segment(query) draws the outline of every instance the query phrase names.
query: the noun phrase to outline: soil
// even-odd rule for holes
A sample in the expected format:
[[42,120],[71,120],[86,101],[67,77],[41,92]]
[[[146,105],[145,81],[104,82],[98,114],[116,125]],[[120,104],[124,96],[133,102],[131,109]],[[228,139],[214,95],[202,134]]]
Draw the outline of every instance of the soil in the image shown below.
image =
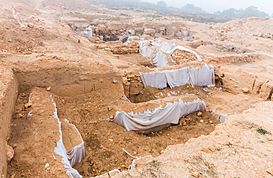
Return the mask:
[[176,50],[177,51],[173,51],[175,52],[171,55],[173,60],[174,60],[176,64],[183,64],[188,62],[189,61],[196,61],[197,59],[195,55],[189,52]]
[[[101,118],[104,112],[108,112],[106,105],[104,111],[94,110],[92,106],[87,108],[85,104],[75,98],[69,98],[70,102],[73,100],[73,104],[57,104],[61,119],[66,118],[80,119],[80,124],[73,120],[69,121],[74,123],[82,134],[86,149],[86,157],[82,163],[76,166],[76,168],[84,177],[97,176],[106,173],[110,170],[117,169],[126,170],[133,160],[134,159],[127,154],[121,149],[123,148],[133,155],[137,156],[158,155],[169,145],[185,143],[187,140],[211,133],[219,122],[219,120],[212,114],[208,112],[203,113],[199,118],[196,113],[190,115],[181,119],[180,123],[176,126],[172,126],[165,130],[153,134],[145,135],[134,132],[129,132],[124,128]],[[66,98],[58,98],[66,103]],[[76,108],[75,110],[68,108]]]
[[[209,112],[205,112],[200,116],[194,113],[181,119],[179,125],[174,125],[164,130],[146,135],[135,132],[129,132],[124,128],[115,124],[105,119],[105,115],[109,115],[109,106],[102,104],[108,101],[108,105],[112,102],[108,100],[114,100],[115,96],[106,97],[100,95],[101,91],[78,95],[74,97],[65,96],[65,97],[55,95],[59,116],[62,121],[66,119],[77,126],[85,143],[86,157],[82,162],[74,167],[85,177],[96,176],[106,173],[111,170],[115,169],[126,170],[134,159],[127,154],[121,149],[123,148],[134,156],[139,156],[143,157],[149,155],[156,156],[160,154],[167,146],[175,144],[183,144],[192,138],[196,138],[202,135],[206,135],[214,131],[215,125],[219,124],[219,120],[216,116]],[[28,103],[30,90],[22,90],[18,97],[13,122],[12,132],[10,144],[15,148],[15,152],[19,154],[18,147],[20,141],[24,141],[18,135],[24,135],[30,132],[26,131],[31,128],[32,122],[29,118],[28,114],[31,109],[24,106]],[[9,166],[9,175],[24,176],[30,175],[30,172],[26,172],[30,165],[24,164],[18,160],[17,155],[13,159]],[[93,109],[99,106],[100,109]],[[66,93],[72,93],[68,91]]]
[[44,41],[45,39],[49,40],[57,37],[54,35],[42,28],[36,27],[26,27],[26,30],[18,29],[18,26],[8,23],[6,23],[6,25],[0,27],[0,46],[1,52],[17,53],[30,54],[33,52],[34,48],[40,46],[44,46]]
[[[58,129],[52,115],[52,104],[49,96],[53,95],[56,102],[59,116],[62,122],[67,120],[76,126],[85,144],[86,156],[82,162],[74,167],[85,177],[97,176],[115,169],[124,171],[116,177],[191,177],[269,177],[272,173],[272,136],[273,66],[272,39],[265,38],[259,33],[270,34],[273,30],[273,19],[248,18],[235,20],[225,23],[204,23],[191,21],[178,17],[169,17],[160,15],[153,12],[137,11],[130,9],[108,9],[104,7],[89,4],[86,0],[75,1],[29,0],[2,0],[0,8],[0,97],[1,128],[0,133],[0,177],[67,177],[59,157],[53,154],[58,136]],[[144,88],[139,78],[139,72],[173,69],[195,63],[195,56],[186,52],[177,52],[172,56],[178,64],[164,68],[155,68],[150,59],[144,57],[138,53],[137,43],[129,50],[126,45],[118,46],[115,53],[109,49],[115,42],[93,41],[75,34],[68,24],[90,24],[96,26],[95,39],[102,39],[99,35],[104,35],[106,41],[125,33],[130,28],[136,28],[140,31],[149,28],[156,33],[147,38],[152,39],[156,36],[171,40],[187,47],[191,47],[205,59],[202,63],[209,63],[215,67],[218,81],[216,87],[209,88],[185,86],[160,90],[152,88]],[[206,113],[193,113],[181,119],[179,124],[151,134],[143,134],[131,132],[111,121],[117,111],[143,111],[183,98],[190,94],[201,99],[206,103]],[[76,129],[71,134],[69,125],[64,130],[69,149],[82,141]],[[129,154],[143,158],[148,155],[152,155],[148,161],[140,160],[139,166],[126,172],[133,159]],[[183,42],[179,36],[182,31],[188,31],[197,41]],[[15,8],[25,28],[20,28],[19,22],[12,17],[12,8]],[[33,94],[33,103],[28,106],[29,93]],[[257,130],[266,130],[265,135],[258,134]],[[160,33],[161,29],[166,29],[166,34]],[[219,117],[227,122],[219,123]],[[76,139],[71,139],[70,135],[75,135]],[[50,166],[48,170],[47,162]]]
[[12,128],[12,132],[9,143],[12,145],[16,153],[9,165],[8,170],[8,175],[12,177],[28,177],[34,174],[39,177],[42,176],[51,177],[64,175],[65,171],[60,157],[56,155],[54,156],[52,151],[53,151],[60,136],[57,122],[56,121],[53,116],[53,107],[50,95],[45,89],[40,88],[36,88],[31,90],[31,99],[29,99],[29,91],[20,94],[17,100],[16,110],[13,119]]

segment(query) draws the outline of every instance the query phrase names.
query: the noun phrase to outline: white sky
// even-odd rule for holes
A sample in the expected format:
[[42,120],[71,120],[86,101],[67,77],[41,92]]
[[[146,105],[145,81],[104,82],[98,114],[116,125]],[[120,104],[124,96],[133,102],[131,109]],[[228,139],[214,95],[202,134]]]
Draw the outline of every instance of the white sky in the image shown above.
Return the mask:
[[[230,8],[237,8],[235,9],[245,8],[251,6],[255,6],[259,8],[261,10],[266,12],[271,15],[273,14],[273,0],[165,0],[166,3],[168,3],[168,5],[176,7],[180,7],[188,3],[193,4],[209,12],[214,12],[218,10],[224,10]],[[157,2],[160,0],[144,0],[142,1],[153,2]]]

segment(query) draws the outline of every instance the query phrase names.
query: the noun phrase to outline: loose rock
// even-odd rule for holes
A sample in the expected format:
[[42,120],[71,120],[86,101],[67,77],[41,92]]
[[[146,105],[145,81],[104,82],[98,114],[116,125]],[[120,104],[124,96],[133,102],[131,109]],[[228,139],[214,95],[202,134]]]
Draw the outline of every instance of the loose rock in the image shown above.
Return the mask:
[[244,93],[249,93],[249,89],[247,88],[243,88],[242,91]]
[[113,80],[112,83],[114,84],[118,84],[118,81],[117,80]]
[[7,158],[8,162],[10,162],[14,156],[14,150],[11,146],[7,145],[6,146],[6,150]]
[[29,102],[24,105],[26,107],[24,108],[29,108],[33,105]]

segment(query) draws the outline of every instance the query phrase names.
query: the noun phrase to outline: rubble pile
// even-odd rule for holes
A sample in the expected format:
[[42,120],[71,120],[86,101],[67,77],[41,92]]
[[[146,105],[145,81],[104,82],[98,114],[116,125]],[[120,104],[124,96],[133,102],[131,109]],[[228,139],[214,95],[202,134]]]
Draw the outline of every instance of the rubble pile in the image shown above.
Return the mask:
[[133,37],[128,39],[132,39],[131,40],[123,44],[118,45],[110,46],[111,52],[114,54],[134,54],[139,53],[139,38],[137,37]]
[[109,26],[102,24],[98,24],[100,25],[95,26],[94,30],[94,34],[99,37],[104,41],[118,41],[122,35],[126,33],[126,28],[123,28],[122,25],[112,26],[113,25]]
[[272,39],[273,41],[273,34],[271,33],[267,33],[265,34],[257,34],[259,35],[254,34],[253,36],[254,36],[267,39]]
[[179,64],[184,64],[191,61],[197,61],[197,58],[195,54],[194,56],[194,54],[187,51],[177,50],[175,50],[171,56],[172,58],[176,63],[176,64],[181,65]]
[[140,94],[143,94],[144,86],[142,82],[139,74],[135,74],[131,73],[132,74],[126,74],[123,78],[123,83],[125,95],[128,97],[126,98],[131,98]]
[[241,62],[248,63],[254,62],[260,57],[253,55],[228,55],[224,56],[220,56],[211,58],[207,58],[207,60],[206,61],[210,63],[216,64],[220,62],[223,63],[227,64],[238,63],[243,63]]

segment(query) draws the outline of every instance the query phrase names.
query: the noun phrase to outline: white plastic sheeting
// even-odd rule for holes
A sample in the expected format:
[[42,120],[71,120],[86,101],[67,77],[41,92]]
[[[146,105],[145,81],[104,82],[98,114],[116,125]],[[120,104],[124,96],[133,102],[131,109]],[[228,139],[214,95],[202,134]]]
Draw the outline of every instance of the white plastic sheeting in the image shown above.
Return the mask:
[[178,124],[181,117],[185,116],[191,113],[198,111],[205,111],[205,103],[199,99],[197,99],[191,102],[184,102],[181,100],[178,101],[173,103],[168,103],[166,106],[158,108],[154,110],[148,110],[142,113],[137,113],[129,112],[131,113],[121,112],[117,112],[114,119],[114,122],[124,127],[129,131],[143,131],[150,132],[155,131],[152,129],[158,128],[156,127],[172,124]]
[[140,39],[139,44],[139,51],[141,55],[150,59],[152,59],[152,63],[157,67],[164,67],[168,66],[168,54],[167,54],[163,51],[160,50],[158,43],[152,43],[152,42],[148,40]]
[[167,78],[165,73],[161,71],[157,71],[155,72],[145,73],[141,73],[140,76],[145,88],[149,86],[162,89],[162,88],[166,88],[167,86],[167,82],[168,84]]
[[156,39],[151,43],[158,49],[159,49],[164,52],[170,54],[169,52],[171,51],[176,47],[178,46],[174,43],[172,43],[165,41],[164,41],[160,39]]
[[168,86],[171,88],[182,86],[188,84],[190,84],[194,86],[213,86],[215,83],[215,78],[214,67],[207,64],[202,65],[204,66],[196,67],[184,67],[179,69],[169,70],[157,71],[146,73],[141,73],[140,76],[142,81],[145,88],[148,87],[154,87],[160,89],[166,88]]
[[176,45],[175,43],[171,43],[164,41],[160,39],[155,39],[154,41],[146,40],[142,38],[139,42],[139,53],[145,57],[152,59],[153,64],[157,67],[165,67],[169,66],[168,59],[173,53],[175,50],[179,50],[189,52],[195,55],[198,61],[202,61],[202,57],[199,55],[194,51],[185,47]]
[[67,175],[71,178],[82,178],[82,177],[78,172],[77,170],[72,167],[71,162],[74,163],[79,161],[83,158],[84,148],[84,144],[81,144],[75,147],[69,155],[67,155],[67,152],[63,142],[62,135],[61,122],[58,116],[56,105],[52,96],[51,96],[53,107],[54,105],[54,117],[56,120],[58,124],[60,137],[59,142],[58,140],[57,145],[55,148],[54,152],[61,157],[64,165],[64,167],[66,170]]
[[82,31],[78,32],[78,35],[85,37],[90,38],[93,36],[93,27],[89,26],[87,27]]
[[[191,80],[190,77],[189,73],[189,69],[186,67],[183,68],[175,70],[168,70],[162,73],[164,73],[165,74],[167,82],[171,89],[172,88],[180,86],[183,86],[189,84]],[[152,85],[157,86],[161,88],[161,85]],[[146,79],[148,78],[144,77],[146,81],[148,80]]]
[[159,67],[163,67],[168,66],[168,55],[165,53],[161,51],[159,51],[155,54],[157,55],[152,59],[152,63],[156,66]]
[[145,57],[152,59],[156,57],[157,52],[156,48],[152,46],[150,41],[141,39],[139,42],[139,50],[140,54],[144,56]]
[[93,33],[92,35],[92,31],[86,30],[79,32],[78,35],[89,38],[90,37],[92,37]]
[[22,22],[21,17],[20,19],[20,14],[18,13],[14,7],[12,9],[12,14],[14,19],[17,21],[21,28],[25,28],[26,27]]
[[194,86],[213,86],[215,83],[215,74],[214,67],[210,65],[206,64],[201,67],[197,68],[195,68],[189,67],[188,69],[190,81],[190,84]]
[[72,167],[81,162],[85,155],[84,146],[84,142],[83,142],[79,144],[74,147],[73,148],[72,150],[67,152],[68,159]]

